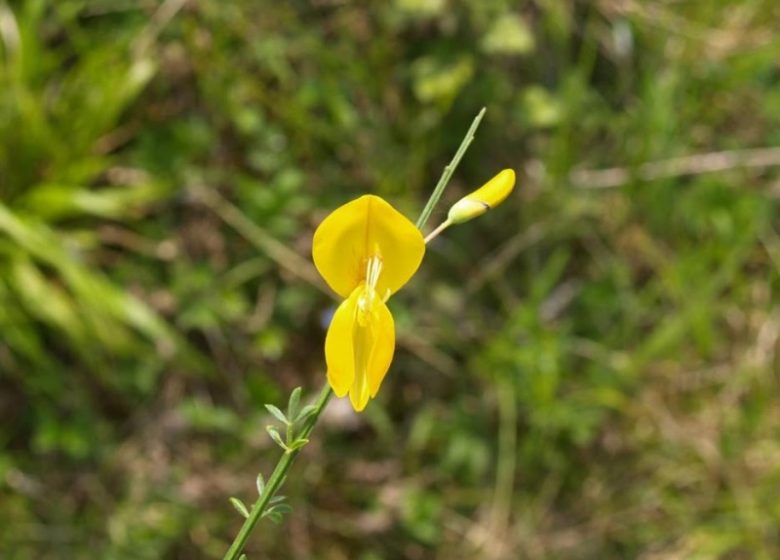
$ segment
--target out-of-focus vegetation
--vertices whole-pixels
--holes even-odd
[[[226,497],[236,494],[251,502],[256,472],[268,470],[278,454],[266,434],[265,402],[280,402],[296,384],[315,394],[323,381],[323,319],[332,303],[307,264],[312,229],[329,210],[361,192],[381,194],[414,219],[477,110],[489,106],[483,126],[444,198],[452,202],[505,166],[520,171],[517,194],[487,217],[449,231],[432,245],[417,279],[392,304],[400,337],[397,355],[381,396],[359,417],[334,401],[284,488],[294,511],[281,525],[264,524],[252,540],[248,557],[307,559],[771,559],[780,557],[780,413],[778,365],[780,254],[777,213],[780,147],[780,8],[774,0],[619,1],[395,0],[389,2],[225,0],[0,0],[0,556],[5,559],[191,559],[220,557],[241,522]]]

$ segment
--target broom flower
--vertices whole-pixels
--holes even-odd
[[[386,304],[387,299],[405,284],[417,270],[425,253],[425,242],[417,227],[382,198],[372,195],[366,195],[340,206],[324,219],[315,232],[312,247],[312,255],[315,266],[330,288],[344,299],[335,311],[326,335],[325,350],[328,382],[336,395],[342,397],[348,394],[355,411],[362,411],[370,399],[375,397],[392,361],[395,345],[395,330],[393,318]]]

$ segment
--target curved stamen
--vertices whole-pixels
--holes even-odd
[[[366,275],[366,281],[367,287],[371,290],[375,290],[382,268],[382,258],[376,255],[369,258],[367,262]]]
[[[358,317],[358,321],[361,325],[365,323],[365,317],[373,305],[374,297],[376,297],[376,288],[382,269],[382,259],[378,255],[374,255],[367,260],[365,282],[365,288],[359,299],[357,311]]]

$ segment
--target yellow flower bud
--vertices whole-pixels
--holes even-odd
[[[503,202],[512,191],[515,183],[515,172],[511,169],[505,169],[500,172],[481,187],[458,201],[450,208],[447,221],[453,224],[463,223],[483,214],[488,210]]]

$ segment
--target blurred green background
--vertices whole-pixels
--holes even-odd
[[[399,336],[396,358],[380,395],[360,417],[334,399],[283,489],[295,511],[279,525],[264,521],[248,547],[249,559],[775,559],[780,557],[780,418],[778,356],[780,329],[780,34],[780,6],[773,0],[522,0],[394,0],[382,3],[339,0],[0,0],[0,556],[4,559],[219,559],[242,522],[227,496],[253,501],[255,474],[269,472],[279,453],[266,435],[266,402],[280,404],[297,384],[313,397],[323,382],[323,318],[333,303],[308,262],[312,230],[330,210],[362,192],[379,193],[414,220],[478,109],[489,107],[481,128],[429,226],[435,226],[449,204],[506,166],[518,170],[518,189],[504,206],[435,240],[416,279],[391,301]]]

